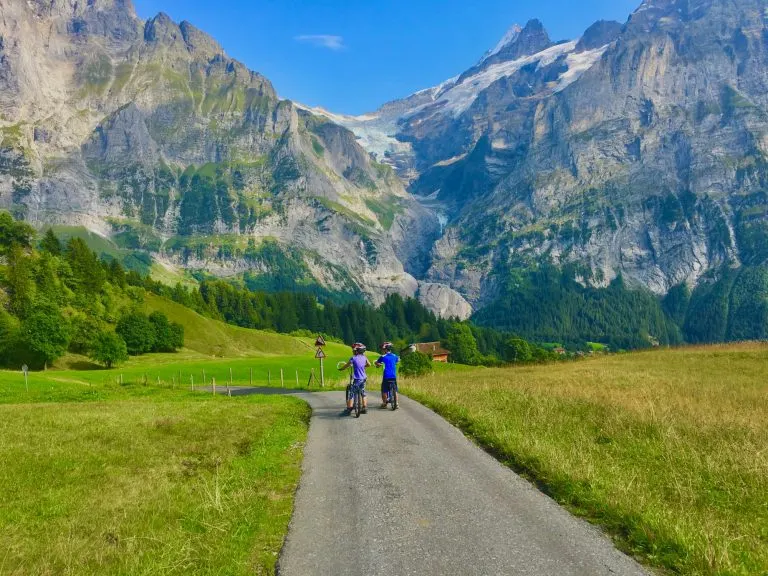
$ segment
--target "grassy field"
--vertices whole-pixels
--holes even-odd
[[[748,344],[743,345],[672,350],[603,357],[578,362],[527,368],[450,373],[405,382],[404,391],[438,411],[507,464],[524,473],[558,501],[606,528],[623,548],[655,566],[690,575],[768,575],[768,345]]]
[[[178,391],[142,389],[132,397],[130,386],[120,396],[107,402],[7,403],[0,406],[0,482],[5,493],[0,501],[0,573],[12,575],[43,574],[272,574],[292,510],[292,499],[300,473],[301,447],[306,435],[309,409],[303,402],[285,397],[214,398]]]
[[[147,310],[161,310],[186,327],[188,348],[177,354],[142,356],[113,371],[96,369],[85,357],[69,357],[59,366],[80,368],[30,373],[28,386],[20,372],[0,371],[0,483],[4,493],[0,503],[0,575],[139,574],[272,574],[289,522],[310,410],[302,401],[286,397],[252,397],[230,398],[191,391],[191,376],[198,387],[214,378],[224,385],[231,367],[236,384],[247,384],[253,369],[254,383],[280,385],[279,371],[300,368],[303,379],[317,363],[309,340],[240,329],[204,318],[163,299],[147,297]],[[330,357],[347,355],[343,346],[330,345]],[[219,354],[231,355],[230,359],[213,358]]]

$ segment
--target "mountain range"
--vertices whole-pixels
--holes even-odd
[[[553,41],[539,20],[514,27],[471,68],[446,81],[361,116],[347,116],[279,99],[268,80],[228,57],[215,41],[188,23],[176,24],[162,14],[145,22],[137,18],[128,0],[9,0],[0,5],[0,204],[39,226],[58,224],[83,226],[152,257],[158,266],[243,278],[261,287],[280,277],[302,288],[380,301],[390,292],[418,296],[436,313],[464,318],[515,298],[513,276],[547,263],[565,269],[584,287],[607,287],[616,281],[661,297],[688,290],[680,325],[696,321],[685,316],[725,301],[716,321],[725,325],[702,339],[762,335],[768,320],[747,331],[733,328],[735,309],[765,316],[768,305],[768,4],[765,0],[645,0],[625,23],[598,21],[573,41]]]

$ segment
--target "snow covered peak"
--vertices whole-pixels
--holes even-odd
[[[506,33],[493,49],[487,52],[480,61],[481,63],[487,59],[497,54],[505,47],[518,39],[523,29],[519,24],[514,24]]]

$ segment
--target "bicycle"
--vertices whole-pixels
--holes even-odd
[[[362,393],[365,381],[359,381],[353,380],[349,386],[350,394],[353,400],[353,412],[356,418],[359,418],[364,408],[364,402]]]
[[[347,406],[351,397],[353,400],[353,406],[352,411],[355,415],[356,418],[359,418],[363,408],[362,387],[354,385],[353,371],[350,367],[349,372],[349,380],[346,387],[345,394],[345,404]],[[337,369],[341,369],[346,363],[340,361],[337,365]]]
[[[387,403],[391,405],[393,411],[398,409],[399,406],[398,403],[399,398],[397,381],[395,380],[390,383],[390,385],[387,394]]]

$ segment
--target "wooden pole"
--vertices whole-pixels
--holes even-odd
[[[250,387],[253,387],[253,370],[254,369],[250,368],[249,383]]]
[[[272,370],[268,371],[268,386],[271,386],[271,371]]]
[[[281,384],[282,388],[285,388],[284,376],[284,372],[282,368],[280,370]]]
[[[195,392],[194,391],[194,377],[191,373],[190,377],[191,381],[191,391]]]
[[[159,387],[161,383],[160,378],[160,376],[158,376],[157,379],[157,383],[158,387]]]
[[[322,356],[320,359],[321,384],[321,387],[324,387],[325,382],[324,381],[324,364]]]
[[[29,392],[28,383],[28,372],[26,371],[24,372],[25,384],[26,391],[27,393]]]
[[[204,369],[202,370],[203,386],[207,385],[207,382],[205,370]]]
[[[298,389],[299,385],[299,372],[297,368],[296,373],[296,385]]]
[[[212,392],[215,397],[216,391],[216,384],[215,377],[212,377]]]
[[[231,387],[233,384],[233,380],[232,369],[231,366],[229,370],[230,372],[230,377],[227,387],[228,396],[231,396]]]

